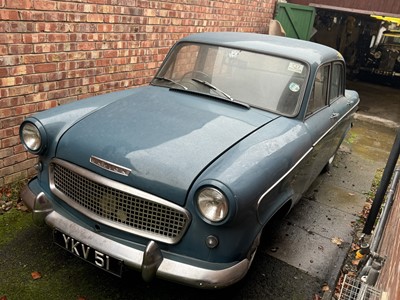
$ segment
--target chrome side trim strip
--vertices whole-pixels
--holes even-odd
[[[327,135],[336,127],[338,123],[339,123],[346,117],[351,113],[352,113],[353,109],[358,105],[359,101],[358,101],[350,110],[339,119],[323,134],[313,145],[314,148],[326,135]]]
[[[206,289],[213,289],[226,287],[238,281],[244,277],[248,270],[252,262],[254,255],[249,259],[244,259],[233,265],[228,263],[224,268],[223,264],[215,263],[215,266],[220,266],[220,269],[210,269],[193,266],[189,260],[187,263],[183,262],[186,258],[182,256],[180,261],[169,259],[165,253],[163,253],[163,258],[158,267],[155,275],[160,278],[194,287]],[[144,251],[122,244],[93,232],[73,222],[55,211],[54,211],[47,216],[45,220],[48,226],[59,229],[60,231],[97,250],[105,254],[123,261],[126,266],[141,272],[144,256]]]
[[[358,105],[359,101],[356,102],[350,110],[339,119],[315,142],[312,146],[289,170],[270,187],[267,191],[262,194],[257,203],[257,209],[265,196],[281,182],[285,179],[287,175],[291,173],[305,158],[316,146],[322,139],[332,131],[335,126],[351,113],[352,113],[353,109]]]
[[[315,147],[312,147],[291,167],[293,168],[291,168],[279,179],[265,192],[261,195],[257,203],[257,210],[263,198],[283,180],[285,179],[287,175],[291,173],[308,155],[314,148]]]

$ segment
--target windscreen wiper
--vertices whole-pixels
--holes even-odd
[[[177,85],[181,86],[184,90],[188,90],[188,88],[182,84],[176,81],[169,78],[163,77],[157,77],[159,76],[155,77],[155,79],[165,81],[170,82]]]
[[[247,104],[236,100],[228,94],[222,90],[210,83],[210,82],[198,79],[199,78],[192,78],[193,81],[200,83],[218,92],[224,96],[224,97],[226,97],[221,99],[226,99],[230,101],[238,104],[243,106],[247,108],[249,108],[251,107]]]

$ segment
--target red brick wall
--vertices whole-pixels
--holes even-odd
[[[386,224],[378,251],[379,255],[386,258],[386,260],[382,268],[377,282],[376,287],[383,292],[387,292],[388,299],[400,299],[400,283],[399,279],[400,275],[400,238],[399,234],[400,230],[400,222],[399,218],[400,212],[400,185],[398,185],[394,195],[394,201]]]
[[[240,31],[266,33],[275,7],[275,0],[172,0],[168,1],[134,0],[68,0],[62,1],[40,0],[0,0],[0,186],[34,175],[33,167],[35,158],[27,153],[19,143],[18,127],[24,118],[32,113],[91,96],[148,83],[171,46],[180,38],[194,32],[211,31]]]

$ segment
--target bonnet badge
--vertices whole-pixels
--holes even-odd
[[[131,174],[131,169],[121,166],[97,157],[95,156],[91,156],[90,158],[90,162],[95,165],[103,169],[107,170],[111,172],[125,176],[129,176],[130,172]]]

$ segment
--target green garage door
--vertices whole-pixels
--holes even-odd
[[[279,21],[284,29],[287,37],[290,37],[304,40],[308,40],[310,39],[315,17],[316,12],[314,7],[293,4],[287,3],[277,3],[277,7],[276,12],[275,19]]]

